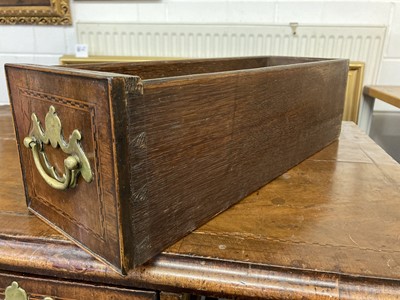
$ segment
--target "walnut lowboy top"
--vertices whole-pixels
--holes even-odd
[[[400,166],[353,123],[344,122],[340,139],[217,216],[167,249],[142,267],[131,269],[126,276],[122,276],[69,241],[61,234],[27,211],[16,145],[9,108],[2,106],[0,110],[0,239],[0,293],[4,298],[4,289],[14,281],[34,299],[42,299],[47,296],[60,299],[109,299],[112,287],[124,288],[125,297],[115,295],[114,299],[136,299],[127,290],[133,291],[140,289],[163,291],[188,292],[223,298],[305,299],[390,300],[400,299],[400,251],[399,232]],[[61,193],[72,193],[80,188],[78,184],[74,189],[66,190]],[[22,150],[31,157],[31,151],[22,146]],[[37,117],[45,116],[48,105]],[[93,295],[101,291],[105,292],[102,297]],[[84,143],[84,150],[90,150]]]

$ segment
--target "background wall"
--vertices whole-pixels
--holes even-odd
[[[195,23],[207,22],[214,23],[250,23],[287,24],[291,22],[298,22],[302,24],[333,24],[384,25],[388,27],[387,36],[381,70],[378,83],[383,84],[400,84],[400,0],[392,1],[379,0],[373,1],[310,1],[254,0],[250,1],[242,0],[199,0],[119,1],[76,1],[70,0],[73,20],[78,21],[165,22],[174,23],[178,22]],[[48,64],[57,64],[59,58],[62,54],[73,53],[76,41],[74,26],[65,27],[49,26],[13,26],[1,25],[0,30],[0,66],[8,62]],[[3,67],[0,73],[0,104],[8,103]],[[378,103],[377,109],[383,110],[393,109],[392,107]]]
[[[87,1],[71,1],[72,15],[74,22],[81,21],[161,22],[175,22],[198,23],[204,22],[229,23],[251,23],[284,24],[291,22],[298,22],[302,24],[331,24],[384,25],[388,26],[388,31],[380,75],[378,80],[379,84],[400,84],[400,0],[392,1],[377,0],[373,1],[287,1],[277,0],[273,1],[217,0],[198,0],[122,1]],[[58,64],[58,58],[63,54],[73,53],[76,41],[74,26],[65,27],[45,26],[13,26],[1,25],[0,30],[0,66],[8,62],[48,64]],[[0,69],[0,104],[8,103],[3,68]],[[377,109],[390,110],[392,107],[378,103]]]
[[[287,24],[291,22],[297,22],[301,24],[325,24],[384,25],[388,27],[381,69],[377,84],[400,85],[400,0],[338,1],[313,1],[253,0],[164,0],[154,1],[150,0],[122,1],[76,1],[70,0],[73,19],[74,23],[78,21],[143,22],[200,23],[204,22],[213,23],[248,23]],[[63,54],[73,54],[76,41],[74,26],[63,27],[57,26],[14,26],[0,25],[0,104],[8,104],[8,99],[3,68],[3,63],[20,63],[57,64],[59,57]],[[375,110],[388,110],[395,113],[400,111],[392,106],[378,102]],[[392,128],[391,123],[374,130],[378,134],[386,128]]]

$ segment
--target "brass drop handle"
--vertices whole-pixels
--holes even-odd
[[[41,124],[34,112],[31,117],[32,123],[32,129],[29,136],[25,137],[24,142],[24,146],[31,149],[35,165],[39,173],[48,185],[56,189],[61,190],[75,187],[78,175],[81,174],[84,179],[88,183],[92,181],[93,176],[89,162],[86,155],[78,142],[81,140],[81,133],[76,129],[71,133],[68,144],[64,139],[62,133],[62,125],[60,120],[56,113],[54,106],[50,106],[49,111],[46,115],[45,120],[45,130],[43,130]],[[60,176],[55,169],[50,163],[44,150],[44,145],[50,144],[54,148],[60,147],[63,152],[69,155],[64,161],[64,173]]]

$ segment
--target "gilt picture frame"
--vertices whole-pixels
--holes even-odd
[[[0,2],[0,25],[4,25],[25,24],[30,25],[34,24],[41,25],[71,25],[72,23],[71,13],[69,0],[4,0]]]
[[[349,65],[349,69],[348,76],[345,99],[343,117],[343,121],[350,121],[354,122],[358,124],[359,119],[360,101],[362,93],[363,82],[364,76],[365,63],[356,61],[351,61]]]

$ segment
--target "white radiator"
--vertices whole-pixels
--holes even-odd
[[[290,25],[234,25],[212,24],[151,24],[129,23],[77,23],[77,30],[78,42],[88,44],[90,55],[146,56],[193,57],[218,57],[264,55],[276,55],[348,58],[353,61],[361,61],[366,63],[365,70],[364,83],[375,83],[379,71],[382,54],[386,28],[381,26],[298,26],[295,35]]]

